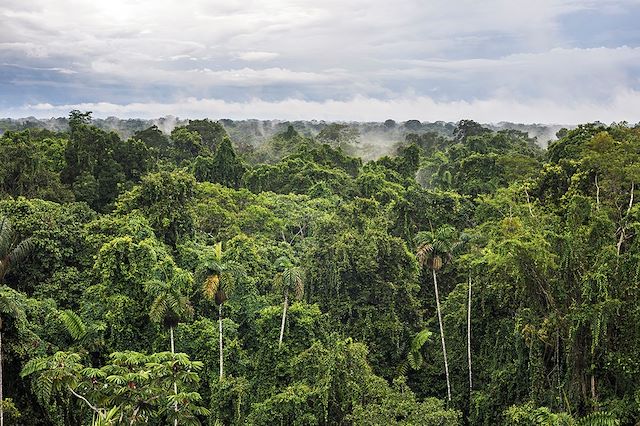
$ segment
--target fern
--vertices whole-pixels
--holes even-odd
[[[603,411],[599,412],[595,412],[581,418],[576,422],[576,426],[620,426],[620,420],[613,414],[609,412]]]
[[[65,310],[60,313],[60,318],[68,332],[74,340],[79,340],[86,336],[87,332],[87,328],[83,321],[77,314],[70,310]]]

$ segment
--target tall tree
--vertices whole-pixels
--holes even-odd
[[[200,181],[208,181],[217,183],[237,189],[241,184],[246,168],[237,156],[231,143],[228,137],[224,137],[222,141],[219,143],[213,156],[198,156],[194,163],[194,175]]]
[[[219,338],[219,375],[221,379],[224,375],[223,336],[223,314],[222,310],[223,306],[233,291],[236,277],[239,273],[239,269],[235,263],[225,260],[223,254],[222,247],[222,243],[218,242],[213,248],[206,251],[197,272],[197,275],[202,283],[202,291],[205,298],[209,301],[214,301],[218,308]]]
[[[2,344],[2,340],[4,329],[4,316],[10,316],[19,320],[24,318],[24,312],[21,308],[14,291],[3,285],[0,289],[0,426],[4,426],[4,406],[3,383],[3,370],[2,365],[3,361],[2,354],[3,349]]]
[[[193,314],[193,310],[189,301],[188,297],[183,294],[183,290],[188,290],[189,285],[192,280],[189,274],[181,270],[171,271],[171,277],[167,276],[161,269],[158,273],[165,276],[159,279],[157,278],[150,281],[145,284],[146,291],[155,297],[151,306],[149,315],[153,322],[162,323],[170,330],[170,337],[171,353],[175,355],[174,330],[180,320]],[[174,394],[178,396],[177,382],[173,381]],[[174,401],[174,411],[178,413],[178,400]],[[177,426],[178,422],[177,417],[174,421],[174,426]]]
[[[444,332],[437,279],[437,273],[444,265],[452,260],[453,254],[458,245],[457,231],[452,226],[443,226],[435,231],[423,232],[418,235],[417,257],[422,269],[426,266],[431,270],[433,279],[437,313],[441,338],[447,386],[447,396],[449,401],[451,401],[451,388]]]
[[[3,283],[6,274],[11,266],[26,257],[30,251],[33,245],[32,240],[28,238],[19,242],[10,220],[4,216],[0,216],[0,283]],[[0,294],[0,426],[4,425],[3,391],[2,350],[3,315],[8,314],[15,317],[21,314],[15,299],[7,288],[3,288]]]
[[[293,292],[296,299],[300,300],[304,294],[304,274],[302,268],[293,265],[289,259],[283,257],[277,260],[278,265],[281,270],[277,275],[275,280],[276,288],[283,292],[284,297],[283,310],[279,340],[279,347],[282,345],[289,299],[289,293]]]

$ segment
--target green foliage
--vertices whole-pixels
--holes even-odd
[[[317,123],[304,129],[300,123],[279,123],[276,136],[255,147],[228,138],[222,123],[237,137],[238,130],[231,121],[194,120],[166,135],[153,126],[126,140],[100,129],[89,113],[71,112],[68,131],[5,131],[0,141],[0,263],[0,299],[4,408],[9,423],[34,425],[137,424],[270,424],[364,425],[385,424],[569,425],[634,424],[640,421],[639,350],[640,207],[636,206],[640,177],[640,127],[589,124],[561,132],[545,153],[528,134],[513,130],[492,131],[470,120],[435,126],[419,122],[370,124],[408,136],[392,148],[396,153],[366,163],[351,155],[360,138],[353,125]],[[452,396],[445,406],[444,346],[430,332],[438,327],[445,340]],[[164,352],[170,334],[177,353]],[[473,389],[469,384],[468,350],[471,354]],[[251,125],[257,136],[261,121]]]
[[[213,157],[197,157],[194,164],[194,176],[200,181],[207,181],[217,183],[237,189],[242,182],[242,178],[245,172],[246,168],[237,157],[229,139],[226,137],[218,144]]]
[[[130,191],[124,194],[118,201],[118,213],[126,213],[136,210],[140,211],[149,221],[157,236],[171,245],[175,245],[181,237],[190,235],[193,231],[194,216],[192,210],[192,201],[195,190],[195,180],[192,175],[181,171],[174,172],[162,172],[150,174],[144,177],[140,185],[135,187]]]
[[[21,377],[33,376],[32,385],[36,394],[41,401],[48,401],[60,394],[68,394],[84,402],[83,409],[90,409],[89,414],[96,415],[103,424],[113,417],[114,412],[118,413],[121,421],[131,424],[147,423],[151,419],[164,419],[171,424],[175,418],[182,424],[199,425],[198,416],[208,415],[210,411],[198,405],[202,397],[196,392],[188,391],[174,392],[172,388],[174,382],[183,390],[195,386],[199,381],[198,371],[202,370],[202,363],[190,360],[186,354],[165,352],[149,355],[128,351],[111,353],[109,362],[101,368],[85,367],[79,354],[63,352],[58,352],[51,356],[32,359],[23,367]],[[175,405],[178,411],[172,410]]]
[[[353,424],[361,426],[390,425],[434,425],[442,425],[453,426],[461,424],[461,413],[450,409],[446,409],[443,402],[434,398],[428,398],[421,402],[417,401],[415,396],[403,379],[396,379],[394,383],[394,387],[388,391],[389,395],[380,402],[357,406],[352,416]]]
[[[119,186],[126,185],[137,181],[149,168],[149,155],[147,147],[141,141],[134,139],[123,141],[114,132],[108,133],[90,125],[90,113],[81,113],[76,111],[71,113],[69,123],[70,129],[69,140],[66,146],[64,155],[66,164],[61,173],[62,182],[70,186],[77,200],[86,202],[93,208],[100,211],[109,210],[118,195]]]

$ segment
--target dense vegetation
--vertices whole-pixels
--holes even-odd
[[[165,134],[153,126],[125,139],[92,125],[90,114],[72,111],[67,131],[34,129],[5,132],[0,139],[0,307],[2,414],[7,424],[42,425],[174,424],[273,425],[574,425],[635,424],[640,421],[640,238],[640,210],[633,198],[640,179],[640,126],[589,124],[558,132],[559,139],[543,151],[526,133],[514,130],[492,131],[470,120],[458,123],[450,137],[432,132],[410,134],[395,146],[395,155],[364,162],[354,155],[356,142],[347,125],[330,125],[311,138],[290,127],[258,147],[230,139],[221,123],[196,119]]]

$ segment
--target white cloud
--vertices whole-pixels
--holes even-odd
[[[634,123],[638,118],[635,112],[640,110],[640,91],[620,90],[608,103],[582,103],[552,100],[538,100],[525,103],[503,98],[463,101],[439,102],[427,97],[402,98],[387,100],[359,97],[344,101],[334,100],[316,102],[293,99],[272,102],[256,99],[246,102],[229,102],[217,99],[188,98],[170,103],[141,103],[119,104],[101,102],[62,105],[38,104],[0,111],[0,115],[20,117],[32,115],[42,118],[57,116],[66,116],[71,109],[92,110],[95,117],[117,116],[121,117],[154,118],[169,115],[191,118],[208,117],[214,119],[226,118],[237,119],[249,118],[294,120],[301,119],[320,119],[334,121],[382,121],[388,118],[399,120],[414,119],[425,121],[457,121],[464,118],[470,118],[485,123],[503,121],[531,123],[575,124],[588,121],[601,121],[607,123],[624,120]]]
[[[520,110],[529,112],[530,105],[552,108],[570,117],[567,97],[579,105],[586,118],[619,102],[623,93],[636,93],[640,88],[640,48],[626,40],[628,46],[578,46],[565,31],[563,18],[592,9],[613,16],[609,25],[615,30],[617,15],[640,10],[638,0],[539,0],[532,2],[505,0],[395,0],[391,2],[380,0],[270,0],[228,0],[222,3],[205,0],[138,0],[117,0],[89,2],[82,0],[3,0],[0,10],[0,63],[16,65],[23,68],[3,73],[5,92],[14,87],[11,104],[72,104],[78,99],[89,99],[109,105],[134,105],[141,93],[159,100],[214,96],[236,111],[251,111],[247,105],[259,105],[263,101],[231,102],[268,96],[274,102],[263,102],[280,115],[289,116],[283,105],[305,98],[304,113],[318,108],[318,114],[332,114],[325,109],[331,107],[349,115],[358,114],[350,108],[362,108],[365,115],[395,103],[449,113],[452,108],[479,108],[493,104],[493,111],[512,114]],[[78,89],[65,92],[45,89],[56,87],[63,81]],[[23,71],[39,72],[37,77],[24,75]],[[170,104],[154,103],[161,111]],[[421,113],[404,110],[408,117]],[[191,108],[192,103],[173,105]],[[124,92],[132,97],[123,101]],[[507,118],[495,116],[493,122]],[[115,86],[118,94],[110,94]]]
[[[234,56],[244,61],[266,61],[271,60],[276,58],[280,55],[274,52],[254,51],[250,51],[246,52],[239,52]]]

